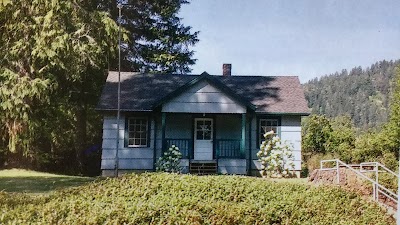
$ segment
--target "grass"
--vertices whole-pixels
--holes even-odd
[[[53,174],[19,169],[11,169],[9,170],[0,170],[0,191],[19,193],[40,194],[48,194],[53,191],[69,187],[79,186],[95,180],[95,178],[86,177],[70,176]]]
[[[159,173],[143,173],[95,181],[76,188],[69,188],[53,192],[48,195],[34,196],[23,194],[0,193],[0,224],[350,224],[395,224],[394,219],[388,215],[375,202],[367,201],[356,194],[347,192],[337,187],[317,187],[307,184],[304,179],[288,180],[267,180],[249,177],[231,176],[204,176],[182,175]]]

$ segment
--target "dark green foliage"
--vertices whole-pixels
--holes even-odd
[[[305,88],[316,87],[319,85],[324,86],[324,82],[328,82],[332,88],[335,88],[337,82],[342,82],[343,86],[342,90],[337,89],[338,93],[345,96],[352,102],[355,98],[350,93],[356,94],[357,96],[364,95],[366,90],[379,87],[380,93],[385,93],[385,99],[382,103],[389,119],[381,120],[377,118],[383,115],[376,111],[375,112],[369,111],[369,115],[377,115],[377,117],[367,123],[358,123],[359,127],[358,131],[353,125],[349,117],[334,117],[327,122],[327,116],[317,116],[315,115],[304,121],[303,128],[303,147],[305,151],[303,158],[306,162],[313,154],[330,152],[334,157],[349,163],[357,163],[369,161],[377,161],[382,163],[391,169],[396,171],[398,167],[400,140],[400,69],[393,67],[399,65],[400,61],[392,62],[383,61],[378,64],[374,64],[370,69],[363,71],[360,68],[354,69],[350,75],[346,75],[326,77],[316,83],[310,82]],[[360,122],[357,118],[367,118],[372,119],[372,117],[365,117],[365,112],[350,113],[342,110],[343,104],[337,103],[333,103],[334,100],[328,97],[334,93],[328,93],[327,95],[323,94],[326,103],[339,110],[327,115],[331,116],[340,115],[343,112],[350,115],[355,123]],[[376,126],[379,122],[381,129],[362,129],[368,127],[372,124]],[[345,82],[354,86],[363,83],[358,89],[347,88]],[[317,151],[316,146],[326,151]],[[355,107],[356,109],[359,105],[356,101]],[[367,83],[363,78],[370,79]],[[318,91],[308,96],[314,96]],[[317,156],[313,158],[320,158],[323,156]],[[361,103],[363,99],[359,99]]]
[[[387,61],[383,60],[372,65],[364,70],[360,67],[353,68],[350,72],[346,70],[311,80],[304,85],[305,95],[310,107],[315,114],[323,114],[329,117],[334,117],[342,115],[349,115],[356,127],[364,129],[380,126],[388,120],[391,91],[391,82],[394,77],[394,68],[400,65],[400,60],[392,61]]]
[[[355,151],[355,160],[360,161],[379,161],[381,162],[393,170],[397,170],[398,166],[399,153],[400,145],[400,114],[400,70],[398,67],[396,70],[396,75],[393,84],[393,94],[391,99],[390,108],[390,117],[388,122],[384,125],[380,131],[374,131],[368,132],[362,135],[357,139]]]
[[[98,10],[82,1],[77,0],[63,1],[55,0],[51,2],[44,0],[35,1],[13,1],[0,9],[0,51],[4,54],[0,54],[0,120],[2,127],[6,128],[2,133],[2,140],[8,151],[6,155],[9,166],[42,168],[49,164],[60,166],[69,162],[63,169],[67,168],[76,172],[82,170],[82,152],[91,141],[95,141],[97,134],[91,133],[92,128],[99,129],[94,120],[99,121],[97,116],[91,113],[104,78],[102,70],[106,64],[106,55],[115,52],[117,26],[107,13]],[[75,94],[76,98],[71,97]]]
[[[115,179],[109,179],[81,187],[70,189],[53,194],[47,197],[29,197],[25,195],[12,195],[0,193],[1,224],[10,224],[14,223],[27,224],[157,224],[395,224],[395,220],[384,212],[377,204],[365,200],[356,194],[346,192],[337,187],[315,187],[307,185],[282,182],[278,183],[262,179],[231,176],[200,176],[161,174],[152,174],[130,175]]]
[[[101,116],[94,110],[104,82],[107,69],[117,69],[117,59],[116,55],[118,34],[116,1],[104,0],[95,0],[91,1],[73,0],[64,1],[58,0],[30,0],[28,1],[4,1],[0,6],[0,91],[0,167],[19,167],[73,174],[83,173],[87,175],[98,175],[100,168],[101,134]],[[188,72],[190,65],[194,64],[193,53],[188,47],[197,43],[197,32],[192,33],[190,27],[184,26],[177,14],[181,6],[188,2],[181,0],[169,0],[165,1],[145,0],[143,1],[123,1],[131,5],[123,8],[123,68],[127,70],[174,72]]]
[[[328,118],[324,116],[313,115],[303,121],[302,138],[302,149],[304,154],[313,153],[323,153],[323,154],[327,152],[327,148],[330,142],[330,137],[332,132],[332,128]]]
[[[122,68],[127,71],[185,73],[190,72],[189,66],[195,64],[195,59],[192,58],[194,52],[188,48],[199,41],[197,37],[198,32],[192,32],[190,26],[186,26],[182,24],[182,20],[177,15],[182,5],[189,2],[185,0],[133,0],[120,1],[112,0],[102,0],[100,4],[101,8],[106,11],[110,11],[113,18],[116,22],[118,15],[117,2],[123,2],[124,6],[122,10],[122,25],[128,32],[129,41],[126,47],[122,48],[123,59]],[[112,69],[117,69],[117,59],[111,59],[110,64]]]
[[[356,134],[356,130],[349,116],[340,116],[334,118],[330,120],[331,128],[332,126],[332,131],[330,135],[329,142],[327,145],[328,152],[338,155],[342,161],[347,162],[352,162],[352,152],[355,146]]]

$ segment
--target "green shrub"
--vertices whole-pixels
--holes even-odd
[[[316,187],[304,184],[271,181],[263,179],[233,176],[199,176],[159,173],[131,175],[99,181],[83,186],[57,192],[47,197],[35,198],[24,195],[10,195],[0,192],[0,224],[152,224],[395,224],[394,219],[386,214],[377,204],[367,201],[355,194],[346,192],[337,187]]]
[[[179,173],[182,171],[182,167],[180,165],[180,160],[182,157],[182,155],[177,146],[173,145],[164,152],[164,154],[160,157],[156,163],[156,171],[161,172],[166,172]]]
[[[321,160],[335,159],[336,157],[334,155],[330,154],[316,154],[314,155],[313,155],[308,159],[306,163],[308,171],[311,172],[316,169],[318,169],[320,168],[320,164]],[[324,164],[327,166],[328,166],[328,164]]]
[[[379,176],[379,183],[390,190],[391,190],[395,193],[397,193],[398,188],[398,184],[397,179],[393,174],[387,173],[380,173]]]

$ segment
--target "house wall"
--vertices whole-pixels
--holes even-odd
[[[120,136],[119,141],[119,149],[118,153],[119,161],[119,168],[122,172],[126,170],[135,171],[153,170],[153,163],[154,133],[154,122],[151,116],[147,117],[150,119],[150,136],[149,147],[131,148],[125,147],[124,142],[125,116],[123,113],[120,118],[119,129]],[[101,168],[103,172],[103,176],[110,176],[114,174],[115,164],[116,149],[117,129],[117,121],[116,116],[112,116],[104,116],[103,125],[103,136],[102,151]]]
[[[246,113],[246,108],[236,102],[228,96],[215,87],[211,85],[208,82],[204,81],[195,85],[185,92],[168,102],[164,104],[162,108],[162,112],[175,112],[198,113]]]
[[[230,114],[225,115],[217,115],[215,116],[216,128],[216,138],[219,139],[241,139],[241,114]]]
[[[119,168],[121,172],[128,171],[149,171],[153,170],[154,161],[161,156],[162,133],[161,114],[154,117],[149,114],[150,124],[150,136],[149,147],[139,148],[130,148],[124,147],[124,143],[125,115],[122,115],[120,120],[119,163]],[[114,175],[116,147],[117,127],[117,121],[115,116],[108,115],[104,117],[103,128],[103,146],[101,168],[103,171],[103,175]],[[281,124],[279,131],[282,140],[287,141],[294,146],[295,170],[301,171],[301,116],[282,116],[280,120]],[[167,114],[166,123],[166,138],[192,138],[193,114]],[[241,139],[241,116],[236,114],[215,115],[216,139]],[[247,159],[219,159],[218,162],[219,167],[218,172],[224,174],[247,174],[247,164],[249,156],[250,139],[249,134],[249,117],[246,127],[246,146],[245,151]],[[259,146],[257,142],[257,117],[251,118],[251,161],[250,168],[253,175],[258,175],[259,163],[256,154],[259,150]],[[189,159],[184,159],[180,162],[183,167],[183,172],[188,172],[189,164]],[[154,143],[156,159],[154,159]],[[154,138],[154,129],[156,129],[156,135]]]
[[[230,115],[216,115],[216,139],[241,139],[241,114],[232,114]],[[218,159],[218,173],[225,174],[239,174],[243,175],[247,174],[247,170],[246,166],[247,164],[247,159]],[[247,132],[248,126],[246,129],[246,136],[247,138],[248,130]],[[248,152],[248,148],[246,148],[245,147],[245,152]],[[248,143],[246,141],[246,146],[248,147]]]
[[[288,143],[293,146],[294,164],[295,165],[294,169],[297,171],[301,171],[301,116],[294,116],[284,115],[280,117],[281,125],[279,128],[278,133],[280,134],[281,140]],[[256,117],[252,121],[252,133],[251,135],[252,139],[251,160],[252,158],[251,169],[251,173],[254,175],[258,175],[258,169],[260,168],[260,164],[256,155],[259,150],[259,145],[257,142],[257,137],[258,133],[257,130],[258,126],[257,125],[258,121]]]
[[[192,128],[193,126],[192,115],[188,114],[167,114],[166,119],[166,126],[165,137],[168,138],[192,138]],[[162,128],[160,123],[159,127],[160,133]],[[160,134],[160,139],[161,137],[161,132]]]

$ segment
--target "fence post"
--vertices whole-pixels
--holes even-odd
[[[336,164],[337,178],[337,182],[340,186],[340,173],[339,166],[339,162],[340,161],[336,160]]]
[[[375,198],[377,199],[375,199],[378,203],[379,199],[379,193],[378,189],[379,187],[377,185],[379,181],[378,179],[379,173],[379,168],[377,163],[375,163],[375,168],[374,166],[375,174],[375,181],[376,183],[374,184],[375,188],[374,187],[375,192],[374,195],[375,193]]]

